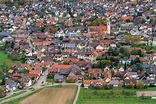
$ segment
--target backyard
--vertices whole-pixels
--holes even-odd
[[[117,88],[110,90],[101,89],[97,90],[93,89],[87,89],[81,88],[81,89],[77,103],[78,104],[155,104],[156,100],[151,100],[151,98],[150,97],[146,97],[142,96],[143,97],[137,97],[136,92],[139,92],[140,90],[131,89],[127,89]],[[154,88],[150,88],[148,89],[144,89],[150,91],[155,90],[155,88]]]

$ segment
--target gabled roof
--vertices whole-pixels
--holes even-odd
[[[88,69],[88,73],[93,74],[101,74],[102,73],[102,69]]]
[[[84,79],[83,84],[89,84],[87,85],[100,83],[104,85],[107,83],[105,81],[101,80],[85,80]]]

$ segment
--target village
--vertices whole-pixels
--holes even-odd
[[[91,88],[100,89],[111,89],[114,87],[143,89],[156,86],[156,2],[149,0],[124,0],[126,1],[118,0],[109,0],[111,1],[103,0],[73,0],[72,2],[68,0],[30,0],[20,1],[18,2],[24,5],[18,5],[16,0],[7,4],[0,3],[0,51],[6,55],[11,61],[19,61],[19,64],[11,63],[1,59],[0,75],[1,86],[5,93],[0,97],[4,97],[8,95],[13,94],[20,90],[32,88],[36,89],[46,85],[46,84],[63,83],[80,83],[83,88],[87,89]]]

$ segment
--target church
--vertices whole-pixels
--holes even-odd
[[[110,20],[107,20],[107,26],[89,26],[88,29],[88,34],[89,36],[94,38],[97,37],[104,37],[108,35],[110,35],[111,26],[110,25]]]

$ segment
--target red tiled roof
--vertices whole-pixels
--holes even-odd
[[[41,74],[41,70],[30,70],[29,74],[30,73],[31,74],[35,74],[40,75]]]
[[[107,83],[102,80],[84,80],[83,83],[86,84],[91,84],[102,83],[104,85]]]
[[[54,64],[53,63],[52,68],[58,68],[63,69],[67,69],[73,66],[71,65],[64,65]]]
[[[111,79],[112,78],[111,71],[112,70],[104,70],[104,74],[105,80],[107,78]]]
[[[133,17],[131,16],[122,16],[121,19],[123,21],[129,20],[133,20]]]
[[[14,70],[11,70],[11,69],[7,72],[9,73],[13,73]]]
[[[80,59],[70,58],[64,58],[63,60],[64,62],[68,62],[70,64],[74,64],[78,62],[79,60]]]
[[[100,73],[101,75],[102,71],[101,69],[88,69],[88,73],[95,74],[99,74]]]

